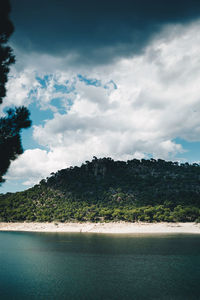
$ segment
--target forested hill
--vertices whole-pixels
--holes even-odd
[[[140,160],[134,159],[126,162],[122,161],[115,161],[110,158],[97,159],[96,157],[90,162],[88,161],[80,167],[72,167],[52,173],[50,177],[24,192],[0,194],[0,220],[3,221],[74,221],[103,221],[110,220],[115,221],[119,220],[132,221],[200,221],[200,167],[197,163],[191,165],[187,163],[179,165],[177,162],[168,162],[160,159]]]

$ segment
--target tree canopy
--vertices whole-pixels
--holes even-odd
[[[31,188],[22,192],[2,194],[0,194],[0,221],[5,222],[25,221],[52,222],[91,221],[95,222],[108,221],[124,221],[135,222],[139,221],[152,222],[200,222],[200,189],[199,185],[200,177],[200,165],[196,164],[191,165],[187,163],[179,165],[177,162],[169,162],[162,160],[139,160],[135,159],[127,161],[115,161],[110,158],[105,158],[99,159],[95,158],[90,162],[88,161],[80,167],[72,167],[52,173],[50,177]]]
[[[29,118],[30,114],[26,107],[14,107],[16,108],[11,108],[6,112],[6,116],[0,118],[0,183],[4,181],[3,176],[7,171],[9,167],[12,160],[16,159],[18,155],[22,154],[23,150],[21,140],[20,133],[22,129],[30,127],[31,123]],[[12,23],[9,18],[10,9],[10,4],[8,0],[2,0],[0,6],[0,104],[2,104],[3,100],[6,95],[6,84],[8,80],[8,75],[11,65],[15,62],[15,58],[11,47],[7,45],[8,40],[10,36],[14,31],[14,27]]]

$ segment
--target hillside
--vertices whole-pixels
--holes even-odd
[[[200,221],[200,167],[197,163],[191,165],[187,163],[179,165],[177,162],[168,162],[160,159],[142,160],[133,159],[126,162],[122,161],[115,161],[110,158],[97,159],[95,156],[91,162],[88,161],[80,167],[71,167],[51,174],[51,177],[44,179],[37,185],[23,192],[2,194],[0,196],[0,221],[59,221],[63,222],[68,221],[113,221],[122,220],[134,222],[135,221],[166,221],[170,222],[179,221]]]

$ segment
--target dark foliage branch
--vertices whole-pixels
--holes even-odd
[[[20,108],[9,109],[6,116],[0,118],[0,183],[4,181],[3,176],[7,171],[10,165],[11,161],[16,159],[18,155],[22,154],[23,152],[20,133],[21,129],[30,127],[31,123],[29,118],[30,114],[27,108],[23,107],[18,107]],[[15,59],[12,49],[7,44],[9,37],[13,33],[14,29],[13,25],[9,18],[10,8],[10,4],[9,0],[1,0],[0,5],[0,105],[3,101],[3,99],[6,95],[6,84],[8,80],[8,76],[10,65],[14,63]]]
[[[23,153],[23,150],[21,142],[20,132],[22,128],[26,128],[30,127],[31,123],[29,116],[30,114],[26,107],[20,107],[13,109],[9,109],[7,112],[7,116],[0,119],[0,182],[4,181],[2,177],[6,172],[10,164],[11,160],[16,160],[17,156]]]
[[[10,8],[10,4],[8,0],[2,0],[0,6],[0,104],[2,103],[2,99],[6,94],[6,90],[5,85],[8,79],[9,66],[15,62],[15,59],[11,47],[7,46],[6,44],[11,34],[13,33],[14,29],[13,25],[9,18]]]

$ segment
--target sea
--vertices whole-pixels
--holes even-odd
[[[103,300],[134,299],[138,300],[147,299],[171,300],[176,299],[185,300],[200,299],[200,235],[182,234],[140,234],[136,235],[116,234],[70,233],[45,233],[11,232],[0,232],[0,300],[8,299],[25,300],[38,299],[46,300],[68,299]]]

